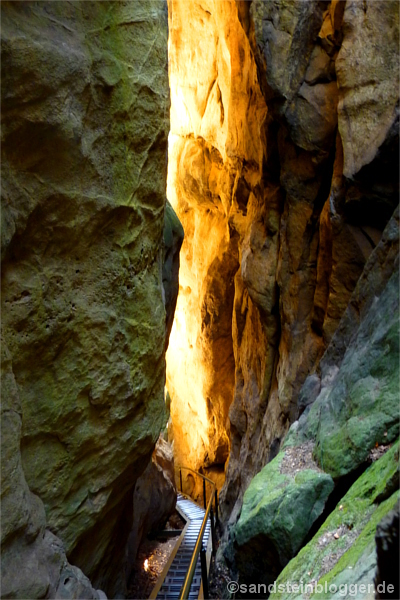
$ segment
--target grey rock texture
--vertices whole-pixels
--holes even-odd
[[[313,565],[318,564],[319,579],[331,571],[335,582],[372,583],[376,560],[368,514],[361,510],[359,516],[359,531],[339,545],[340,549],[335,561],[354,544],[357,570],[349,576],[334,569],[327,569],[318,557],[321,534],[317,534],[309,546],[308,569],[303,568],[300,557],[293,558],[300,548],[312,526],[310,507],[315,506],[309,488],[302,489],[301,471],[295,468],[293,484],[278,469],[290,447],[292,455],[300,454],[305,443],[313,445],[313,457],[323,472],[318,483],[324,483],[325,476],[330,482],[323,497],[326,503],[334,490],[333,480],[338,487],[346,481],[357,479],[350,491],[371,504],[371,480],[375,488],[374,503],[382,506],[381,510],[398,495],[398,442],[381,461],[387,471],[380,472],[378,464],[360,476],[360,469],[366,466],[373,450],[396,442],[399,436],[399,330],[398,209],[388,224],[378,245],[368,260],[345,313],[320,363],[323,374],[320,380],[316,373],[308,377],[299,394],[304,410],[299,420],[293,424],[277,457],[266,465],[252,480],[245,493],[238,523],[228,530],[230,537],[224,552],[226,560],[238,571],[241,581],[273,583],[282,568],[287,566],[277,581],[295,581],[291,571],[302,572],[300,577],[308,581]],[[346,504],[346,495],[337,505],[335,514],[329,516],[322,529],[336,533],[336,539],[341,539],[347,530],[334,531],[331,522],[340,522],[340,512]],[[368,548],[356,537],[365,526]],[[343,519],[350,532],[353,525],[344,514]],[[351,318],[350,313],[356,306],[358,318]],[[268,550],[264,556],[261,551],[264,544]],[[341,353],[335,343],[341,341]],[[370,470],[372,474],[370,481],[366,475]],[[304,533],[299,542],[299,531]],[[276,598],[288,596],[279,593]]]
[[[45,510],[42,500],[31,492],[28,486],[22,466],[20,449],[22,422],[22,408],[17,386],[12,369],[11,356],[2,338],[1,349],[1,445],[2,469],[1,509],[2,515],[1,542],[2,549],[1,562],[1,578],[2,598],[84,598],[97,600],[102,597],[92,586],[89,580],[79,568],[69,565],[62,541],[47,528]]]

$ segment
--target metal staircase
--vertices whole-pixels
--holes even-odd
[[[177,551],[169,567],[164,580],[158,592],[153,596],[155,589],[150,597],[159,600],[172,600],[180,598],[180,593],[188,571],[193,554],[195,546],[205,514],[205,510],[197,505],[190,499],[179,494],[177,501],[177,509],[187,522],[180,541]],[[189,600],[197,600],[199,596],[201,585],[201,572],[200,555],[197,560],[194,576],[190,587]],[[207,546],[209,540],[211,528],[210,518],[208,518],[203,539],[203,543]]]
[[[178,494],[176,508],[186,523],[173,551],[150,596],[150,600],[181,600],[186,599],[195,600],[208,597],[208,573],[212,554],[215,550],[215,539],[214,516],[212,505],[215,497],[215,515],[218,519],[217,494],[215,490],[215,484],[203,475],[188,469],[203,478],[204,509],[182,493]],[[206,480],[212,485],[212,493],[206,505]],[[180,473],[181,491],[182,483],[181,469],[186,467],[180,467]]]

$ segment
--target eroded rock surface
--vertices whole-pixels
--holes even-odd
[[[279,0],[263,1],[169,0],[169,70],[172,102],[167,195],[185,229],[177,314],[168,349],[168,376],[175,458],[181,464],[204,469],[219,481],[224,520],[233,528],[241,510],[243,495],[255,474],[277,455],[292,423],[303,413],[292,433],[300,436],[301,425],[324,405],[330,417],[318,441],[314,454],[336,479],[353,468],[332,455],[327,468],[322,455],[328,441],[342,440],[354,412],[357,432],[364,395],[372,407],[378,374],[361,370],[363,343],[375,334],[367,362],[379,350],[385,376],[378,395],[388,393],[392,404],[396,385],[389,377],[394,355],[394,282],[387,284],[396,267],[396,220],[381,235],[398,202],[398,2],[389,0],[382,6],[371,0]],[[2,163],[6,174],[2,182],[2,322],[9,372],[19,398],[6,415],[12,422],[15,471],[5,471],[4,499],[23,496],[22,512],[11,510],[4,549],[12,557],[11,539],[32,549],[47,525],[63,541],[68,559],[113,595],[119,586],[114,577],[131,526],[133,487],[148,462],[160,429],[165,425],[164,390],[165,311],[174,307],[174,275],[182,232],[172,213],[164,210],[168,98],[165,3],[164,2],[2,3]],[[379,441],[396,435],[391,407],[384,419],[369,418],[370,426],[357,438],[352,460],[363,463],[373,433]],[[332,381],[346,383],[351,399],[350,413],[332,389]],[[373,296],[384,298],[387,326],[379,325],[380,313]],[[43,592],[47,574],[45,566],[34,594]],[[6,482],[14,476],[19,478],[15,488]],[[365,386],[357,391],[356,372]],[[332,394],[332,404],[321,403]]]
[[[132,517],[132,496],[135,482],[146,466],[165,420],[164,395],[165,371],[165,312],[162,287],[163,238],[168,117],[167,42],[167,14],[164,2],[84,2],[2,3],[2,324],[4,344],[8,348],[7,369],[15,384],[13,394],[18,395],[18,406],[6,412],[16,437],[1,459],[18,466],[18,477],[8,465],[3,472],[2,500],[10,509],[3,513],[4,565],[20,546],[36,556],[39,568],[31,570],[31,589],[25,587],[25,577],[10,583],[3,567],[3,597],[54,597],[53,575],[46,592],[46,570],[54,551],[64,565],[65,555],[56,549],[43,559],[45,526],[61,539],[70,562],[80,567],[93,583],[112,595],[121,570],[123,552]],[[88,587],[81,587],[78,596],[92,597]]]
[[[232,338],[232,314],[236,283],[235,276],[239,268],[238,229],[245,235],[247,204],[263,205],[263,192],[260,187],[263,150],[262,141],[266,106],[257,84],[257,71],[247,36],[241,25],[237,5],[233,2],[183,2],[172,0],[169,4],[169,60],[171,95],[171,129],[169,146],[168,197],[184,227],[185,237],[181,254],[180,287],[176,315],[167,356],[167,384],[170,396],[176,462],[196,468],[203,467],[223,470],[229,451],[227,427],[228,410],[232,400],[235,376],[234,344]],[[245,118],[249,110],[255,119]]]
[[[18,389],[12,367],[11,355],[2,338],[1,349],[1,448],[2,463],[1,467],[2,485],[1,501],[2,521],[1,535],[2,553],[1,559],[2,563],[1,576],[2,596],[6,598],[78,598],[99,599],[105,597],[100,591],[96,591],[81,570],[69,564],[62,541],[46,527],[46,514],[42,500],[29,489],[22,466],[20,449],[22,422],[22,407]]]
[[[356,450],[331,457],[328,473],[338,479],[364,462],[373,444],[397,435],[394,408],[397,350],[393,337],[396,310],[395,282],[387,283],[397,267],[395,220],[381,237],[398,203],[398,55],[399,3],[387,1],[383,10],[369,0],[340,1],[298,0],[226,2],[172,0],[169,4],[170,34],[170,74],[172,98],[168,195],[185,227],[177,316],[168,357],[168,380],[176,457],[181,462],[226,473],[220,501],[226,526],[224,545],[241,512],[243,496],[255,474],[277,455],[291,425],[333,381],[340,368],[349,394],[326,403],[327,422],[321,413],[321,435],[314,452],[324,466],[319,452],[330,439],[331,451],[344,440],[349,422],[359,433]],[[385,366],[380,379],[371,365],[376,352]],[[382,299],[385,316],[372,307],[375,295]],[[364,396],[369,417],[361,435]],[[369,358],[364,365],[362,349],[371,338]],[[390,401],[382,417],[373,418],[383,408],[386,392]],[[348,461],[348,469],[340,467],[341,460]]]
[[[312,445],[314,459],[323,473],[307,480],[315,494],[326,476],[332,485],[326,484],[322,498],[317,494],[318,502],[327,503],[335,489],[336,498],[350,478],[353,482],[370,459],[375,446],[396,442],[399,435],[399,341],[398,210],[386,227],[378,247],[371,255],[353,294],[347,309],[320,364],[323,375],[320,381],[315,374],[306,381],[300,393],[300,398],[313,395],[299,420],[293,424],[277,457],[266,465],[252,480],[244,496],[239,520],[230,532],[230,539],[225,550],[226,559],[238,573],[243,582],[254,580],[269,584],[273,583],[282,567],[297,553],[322,510],[311,519],[315,498],[299,476],[309,472],[293,461],[294,483],[285,481],[286,474],[278,473],[278,465],[282,464],[289,449],[293,456],[302,455],[304,446]],[[385,483],[374,481],[381,489],[377,494],[377,502],[387,499],[398,487],[398,471],[392,468],[399,450],[390,451],[391,460]],[[360,579],[350,578],[352,583],[372,583],[374,568],[374,546],[369,543],[367,555],[361,558],[357,568]],[[345,553],[354,543],[354,551],[362,546],[350,535],[345,545],[337,544]],[[269,551],[267,557],[255,549],[265,542]],[[341,341],[346,340],[341,352],[335,343],[342,331]],[[322,580],[327,571],[321,567],[315,580]],[[349,317],[349,313],[357,307],[358,319]],[[301,564],[296,557],[292,560],[294,567]],[[361,476],[359,484],[363,490],[366,485]],[[368,524],[369,538],[374,530]],[[333,540],[344,535],[341,530]],[[277,583],[287,580],[279,576]],[[338,582],[349,580],[339,576]],[[325,524],[328,529],[331,515]],[[361,513],[366,523],[369,518]],[[340,574],[339,567],[333,573]]]
[[[399,288],[398,284],[399,242],[398,208],[383,233],[380,243],[370,257],[354,291],[348,306],[316,373],[307,379],[300,393],[300,398],[308,397],[308,405],[298,422],[294,423],[285,441],[285,446],[298,444],[311,439],[317,442],[314,453],[319,464],[336,479],[348,474],[364,463],[373,445],[394,441],[399,435],[398,393],[399,351],[398,339],[399,313]]]
[[[397,53],[393,46],[398,30],[398,6],[389,1],[375,20],[376,4],[357,2],[286,1],[282,2],[182,2],[175,0],[169,3],[170,34],[171,128],[169,151],[168,195],[185,227],[179,300],[168,360],[168,377],[176,457],[180,463],[222,471],[225,463],[226,482],[221,495],[225,519],[231,514],[236,520],[243,494],[253,475],[277,453],[290,425],[299,416],[298,394],[307,376],[314,371],[340,321],[363,269],[398,201],[398,134],[396,105],[398,88]],[[364,152],[351,130],[361,131],[372,123],[378,132],[372,153]],[[303,399],[302,411],[309,400]]]
[[[384,228],[398,202],[398,150],[392,145],[398,138],[397,114],[391,86],[398,76],[394,63],[398,64],[398,55],[391,43],[398,30],[398,6],[389,2],[371,29],[360,17],[361,2],[255,2],[251,6],[254,29],[253,48],[259,68],[259,79],[268,107],[264,170],[265,204],[261,211],[275,211],[274,228],[263,217],[264,239],[262,261],[249,261],[242,249],[241,270],[246,272],[242,294],[249,294],[252,307],[247,316],[237,290],[234,306],[242,307],[239,321],[234,310],[233,336],[236,364],[234,399],[230,409],[231,453],[222,496],[225,513],[234,523],[240,510],[241,497],[253,474],[277,453],[290,425],[309,401],[307,392],[298,404],[299,393],[307,376],[314,371],[337,328],[367,261],[380,239]],[[357,111],[346,113],[347,127],[355,127],[360,120],[366,128],[369,122],[386,132],[373,154],[350,173],[348,167],[351,153],[358,153],[358,140],[343,133],[344,105],[357,96]],[[369,78],[381,90],[388,108],[371,118]],[[271,302],[267,307],[253,292],[255,279]],[[270,366],[257,381],[256,356],[260,366],[267,360]],[[260,336],[260,327],[255,325],[254,312],[258,313],[266,335]],[[311,386],[314,399],[321,386],[317,376]],[[368,47],[367,55],[358,52],[360,36]],[[360,64],[354,79],[349,76],[355,69],[356,53]],[[377,43],[384,31],[388,34],[388,42]],[[367,56],[373,47],[376,54],[371,64]],[[274,243],[276,247],[275,259],[267,251]],[[252,244],[252,255],[261,256]],[[378,272],[381,267],[378,261],[373,268]],[[242,323],[238,331],[235,322]]]

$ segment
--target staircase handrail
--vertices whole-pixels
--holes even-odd
[[[174,468],[179,469],[180,473],[182,469],[188,470],[200,476],[203,480],[203,486],[204,500],[205,498],[205,481],[208,481],[212,487],[212,491],[206,508],[205,505],[205,513],[192,556],[189,566],[187,570],[185,579],[180,592],[180,600],[188,600],[190,589],[193,579],[197,562],[202,546],[203,538],[206,526],[207,520],[211,512],[211,528],[212,538],[215,534],[213,530],[214,526],[213,522],[212,501],[215,494],[216,506],[216,516],[218,511],[217,502],[217,491],[215,483],[211,479],[189,467],[181,465]],[[202,567],[203,590],[205,598],[208,595],[206,591],[208,587],[207,580],[204,582],[204,571]],[[214,546],[214,538],[213,540],[213,548]],[[205,572],[205,576],[207,576],[207,572]],[[182,479],[181,481],[181,488],[182,486]]]

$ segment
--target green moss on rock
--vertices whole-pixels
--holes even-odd
[[[324,509],[325,503],[333,489],[333,482],[331,476],[316,470],[306,469],[293,475],[281,474],[281,465],[285,452],[281,452],[274,460],[267,464],[264,468],[252,481],[244,496],[242,511],[240,518],[234,530],[234,538],[237,545],[237,555],[238,563],[242,564],[241,571],[245,571],[246,554],[249,547],[254,539],[261,540],[274,549],[274,561],[279,565],[270,565],[273,573],[280,564],[281,569],[295,555],[303,543],[312,525]],[[268,564],[264,565],[264,557],[260,556],[260,572],[267,570],[264,575],[268,581]]]
[[[166,157],[169,122],[169,97],[167,51],[167,6],[163,0],[140,0],[133,2],[76,2],[2,3],[2,151],[4,204],[2,211],[2,327],[20,399],[22,465],[29,488],[44,502],[48,527],[63,540],[67,556],[111,596],[124,587],[115,578],[121,577],[124,547],[131,516],[128,507],[136,480],[145,467],[166,419],[164,400],[165,366],[165,307],[161,276],[166,184]]]
[[[344,496],[314,537],[285,568],[276,581],[277,586],[303,582],[304,586],[313,582],[323,585],[348,585],[358,583],[371,584],[375,567],[375,542],[374,538],[377,524],[395,505],[400,495],[398,490],[379,503],[380,499],[384,498],[398,472],[399,446],[398,441],[387,453],[369,467]],[[271,598],[283,600],[287,598],[306,598],[301,594],[297,594],[277,591],[271,594]],[[312,598],[326,598],[326,592],[313,594]]]
[[[379,298],[376,298],[360,325],[355,338],[347,349],[339,370],[330,383],[325,385],[315,401],[292,426],[285,441],[284,447],[297,446],[306,440],[315,440],[314,456],[323,470],[331,474],[334,479],[338,479],[354,470],[366,461],[369,453],[376,443],[381,444],[395,440],[399,434],[399,314],[399,275],[396,270],[391,277]]]
[[[382,443],[396,439],[399,433],[399,314],[398,310],[399,296],[399,282],[398,273],[394,273],[381,296],[372,306],[367,316],[360,326],[356,341],[347,351],[341,367],[339,375],[321,413],[315,448],[315,456],[320,465],[335,478],[342,476],[350,472],[365,461],[371,448],[377,443]]]

